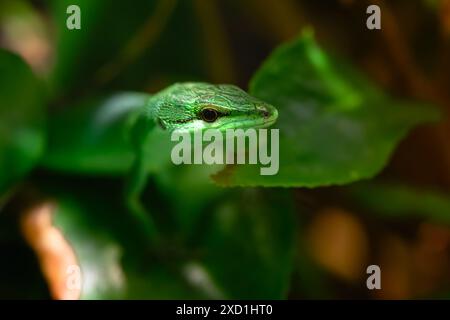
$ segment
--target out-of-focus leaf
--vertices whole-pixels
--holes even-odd
[[[210,179],[210,175],[218,170],[222,166],[218,165],[187,165],[177,166],[173,165],[166,168],[169,170],[163,170],[156,175],[155,178],[158,188],[167,203],[166,208],[170,207],[174,214],[172,222],[179,237],[190,237],[198,231],[194,227],[200,223],[206,210],[216,206],[220,199],[232,195],[229,190],[219,187]],[[176,195],[177,201],[173,201],[173,195]]]
[[[132,138],[130,133],[135,119],[149,98],[149,94],[130,92],[123,92],[110,95],[103,95],[84,99],[70,106],[65,110],[61,110],[51,115],[49,121],[49,137],[47,150],[40,164],[48,169],[74,173],[95,174],[125,175],[130,171],[135,154],[132,145]],[[170,153],[174,144],[170,140],[170,133],[157,129],[152,129],[146,146],[151,157],[147,159],[148,172],[159,171],[170,163]]]
[[[204,59],[199,54],[198,25],[193,15],[190,2],[173,0],[134,0],[132,5],[122,1],[96,0],[57,0],[51,2],[54,23],[57,30],[57,60],[52,76],[52,83],[56,94],[69,91],[90,90],[95,87],[101,86],[106,82],[113,82],[113,88],[141,90],[151,82],[172,81],[167,77],[187,75],[202,76],[202,64]],[[66,21],[69,16],[66,12],[69,5],[78,5],[81,11],[81,30],[69,30],[66,26]]]
[[[278,299],[286,297],[293,264],[295,240],[294,232],[295,228],[292,199],[290,192],[281,190],[266,190],[246,189],[239,192],[221,202],[216,210],[211,210],[209,214],[201,223],[206,234],[198,239],[198,248],[199,256],[196,262],[214,283],[214,288],[222,294],[218,297],[238,299]]]
[[[113,95],[90,98],[80,102],[63,111],[52,115],[49,120],[49,138],[47,151],[41,163],[44,167],[71,172],[88,172],[104,173],[125,172],[130,168],[133,156],[128,132],[131,126],[130,115],[135,111],[145,105],[149,95],[138,93],[118,93]]]
[[[15,55],[0,49],[0,195],[7,191],[10,186],[22,178],[33,167],[43,151],[45,139],[44,124],[44,111],[42,87],[41,84],[33,74],[31,70],[20,58]]]
[[[404,185],[383,183],[360,183],[346,189],[351,197],[357,204],[369,209],[369,211],[386,218],[399,219],[405,218],[410,219],[414,217],[421,218],[439,223],[450,224],[450,196],[440,192],[412,187]]]
[[[61,183],[46,179],[45,187],[58,204],[54,216],[54,226],[60,230],[74,251],[81,268],[83,299],[118,298],[272,298],[282,298],[286,295],[292,268],[295,244],[292,201],[289,191],[274,190],[263,192],[256,190],[232,193],[215,204],[209,203],[202,219],[197,219],[193,228],[196,232],[187,243],[168,242],[158,249],[163,253],[163,257],[154,254],[147,245],[135,222],[122,206],[119,183],[111,181],[90,180],[87,185],[85,179],[75,179],[70,183],[71,187],[61,187]],[[189,195],[189,185],[184,192]]]
[[[183,266],[184,274],[189,281],[197,284],[211,298],[284,298],[287,290],[294,259],[295,233],[292,196],[288,190],[224,189],[212,185],[208,175],[217,168],[210,166],[193,165],[195,166],[181,166],[157,175],[157,183],[164,200],[168,205],[164,206],[166,218],[172,222],[172,231],[176,240],[182,242],[190,254]],[[161,195],[149,194],[144,199],[151,197],[150,204],[157,199],[161,201]],[[158,208],[164,207],[160,203]]]
[[[275,126],[280,129],[280,168],[278,174],[270,176],[261,176],[257,165],[242,165],[230,167],[220,173],[215,179],[221,184],[232,185],[317,187],[325,185],[349,183],[360,179],[372,177],[383,168],[396,145],[410,129],[419,124],[438,119],[437,111],[425,105],[393,100],[385,95],[360,74],[346,63],[330,56],[318,47],[310,33],[304,35],[290,43],[283,45],[274,52],[255,75],[251,82],[250,93],[276,106],[279,111],[279,119]]]
[[[128,299],[132,298],[147,299],[176,299],[199,298],[204,296],[184,279],[179,267],[183,263],[175,257],[168,262],[163,261],[153,255],[142,234],[140,234],[132,217],[122,206],[119,185],[113,181],[86,180],[78,179],[71,182],[72,187],[61,188],[61,184],[46,182],[47,188],[53,196],[57,204],[54,216],[54,226],[59,229],[74,251],[81,269],[82,299]]]

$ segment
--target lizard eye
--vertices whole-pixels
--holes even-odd
[[[218,116],[219,116],[217,111],[215,109],[209,108],[205,108],[201,111],[200,115],[203,121],[208,122],[213,122],[217,120]]]

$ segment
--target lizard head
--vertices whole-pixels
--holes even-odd
[[[227,129],[262,128],[272,125],[278,117],[278,113],[276,108],[264,102],[249,95],[244,91],[237,87],[232,85],[215,85],[204,83],[178,83],[167,88],[151,98],[147,110],[148,114],[151,118],[156,119],[157,123],[164,129],[171,130],[183,130],[192,131],[208,129],[217,129],[223,131]]]

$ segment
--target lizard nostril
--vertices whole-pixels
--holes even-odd
[[[257,108],[259,112],[264,118],[268,118],[270,116],[270,112],[268,108],[264,106],[258,106]]]

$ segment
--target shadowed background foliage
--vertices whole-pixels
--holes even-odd
[[[0,2],[0,52],[0,256],[0,298],[194,298],[421,298],[450,296],[450,120],[450,0],[341,1],[275,0],[149,0],[122,1],[10,0]],[[199,166],[168,167],[150,179],[144,197],[169,241],[155,253],[143,245],[143,237],[135,230],[120,199],[124,178],[51,171],[41,164],[51,150],[60,150],[63,160],[80,140],[76,117],[65,123],[59,117],[81,107],[100,108],[105,98],[118,91],[155,92],[177,81],[200,81],[235,84],[280,108],[280,174],[262,178],[251,165],[224,169]],[[373,263],[382,267],[382,290],[366,290],[366,268]],[[82,11],[82,30],[66,29],[66,6],[77,3]],[[365,25],[369,3],[381,6],[382,30],[368,31]],[[83,274],[82,291],[71,290],[66,265],[80,264]]]

